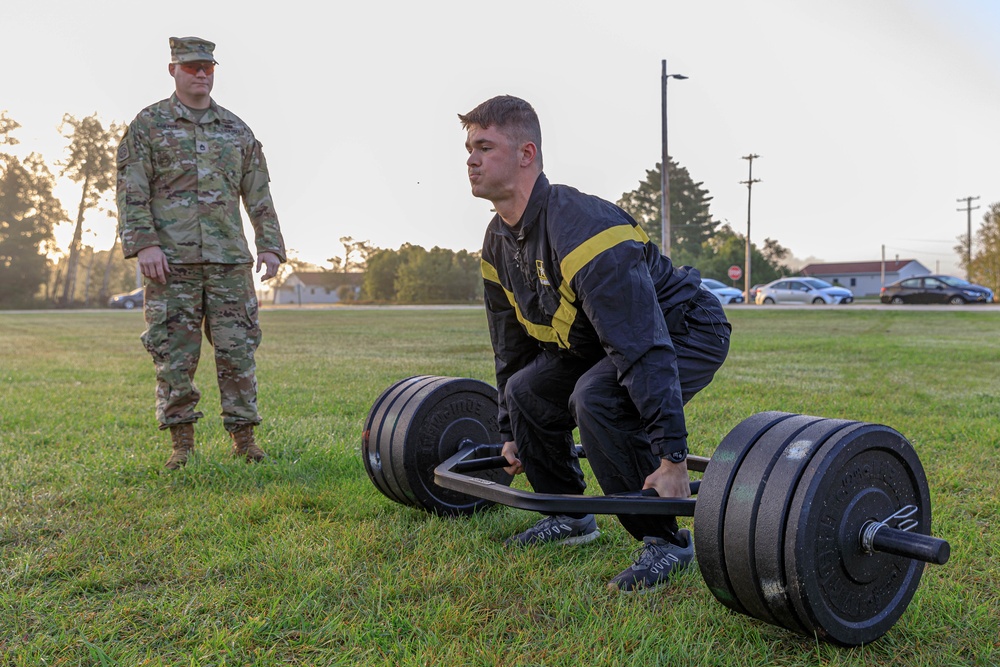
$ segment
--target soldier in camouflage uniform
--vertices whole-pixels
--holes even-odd
[[[195,409],[201,395],[193,382],[200,355],[202,328],[214,349],[224,425],[233,438],[233,456],[260,462],[266,455],[255,442],[253,429],[259,422],[254,355],[261,338],[252,272],[253,260],[243,230],[239,202],[244,203],[255,233],[257,273],[264,267],[263,281],[272,278],[286,257],[283,241],[269,191],[269,176],[261,145],[243,121],[211,100],[215,64],[213,43],[196,37],[170,38],[171,62],[168,69],[176,84],[172,97],[145,108],[128,127],[117,151],[119,231],[125,257],[137,257],[144,278],[146,330],[140,339],[153,358],[156,370],[156,415],[162,429],[170,429],[173,452],[165,467],[174,470],[185,464],[194,445],[194,423],[204,415]]]

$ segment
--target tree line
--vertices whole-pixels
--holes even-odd
[[[4,148],[18,145],[16,131],[21,126],[4,111],[0,115],[0,308],[25,308],[105,305],[111,294],[132,289],[136,283],[134,262],[124,261],[116,234],[111,249],[99,250],[84,242],[86,216],[90,212],[106,212],[114,225],[115,210],[105,199],[114,191],[116,175],[115,150],[124,127],[114,123],[105,127],[96,114],[82,119],[65,114],[58,129],[68,142],[66,156],[55,164],[59,172],[54,173],[39,155],[33,152],[21,160]],[[80,186],[80,198],[73,220],[54,193],[57,177],[65,177]],[[73,224],[73,235],[68,248],[56,247],[55,228],[66,223]]]
[[[4,148],[17,145],[16,130],[21,126],[4,111],[0,112],[0,308],[104,306],[111,294],[128,291],[136,285],[135,260],[125,260],[116,234],[110,249],[98,249],[85,242],[87,214],[105,212],[113,225],[116,211],[112,201],[116,179],[115,150],[125,125],[111,123],[105,126],[95,114],[80,120],[66,113],[58,130],[67,140],[67,152],[52,171],[37,152],[20,159]],[[317,267],[292,257],[282,267],[277,286],[295,271],[318,270],[365,273],[361,293],[344,295],[376,303],[449,303],[481,300],[482,294],[479,253],[405,244],[396,250],[373,247],[369,242],[343,237],[344,256],[327,259],[332,268]],[[703,182],[696,182],[685,168],[670,158],[671,258],[675,264],[697,267],[702,276],[724,280],[729,266],[745,264],[745,236],[711,217],[711,197]],[[971,280],[1000,292],[1000,201],[989,208],[973,240],[960,235],[956,250]],[[616,203],[635,218],[653,240],[661,239],[661,163],[657,163],[633,191],[624,193]],[[776,240],[767,237],[761,245],[751,243],[751,269],[755,282],[764,283],[794,272],[786,263],[792,254]],[[75,217],[71,218],[54,192],[57,178],[67,178],[81,187]],[[68,248],[57,247],[54,230],[64,224],[73,224],[73,234]]]
[[[395,250],[372,246],[369,241],[356,241],[351,237],[343,237],[339,240],[344,247],[344,255],[329,258],[330,269],[299,260],[290,250],[288,261],[280,267],[275,286],[280,288],[293,273],[324,271],[343,274],[352,273],[364,273],[360,294],[346,286],[338,292],[342,301],[352,300],[370,303],[429,304],[470,302],[482,299],[483,291],[479,252],[457,251],[435,247],[428,250],[420,246],[407,243]]]

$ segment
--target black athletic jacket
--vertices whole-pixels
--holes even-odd
[[[516,233],[497,214],[488,226],[481,255],[486,307],[494,351],[500,407],[500,429],[504,442],[513,438],[504,396],[506,381],[544,348],[561,353],[597,360],[608,354],[617,368],[619,380],[640,412],[655,453],[662,456],[685,448],[687,434],[674,348],[667,325],[673,311],[682,318],[686,303],[699,293],[700,274],[691,267],[674,267],[626,212],[608,202],[564,185],[550,185],[544,173],[539,175]]]

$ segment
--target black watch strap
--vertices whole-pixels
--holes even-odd
[[[660,458],[670,461],[674,463],[680,463],[686,460],[688,454],[688,450],[686,447],[681,450],[664,455]]]

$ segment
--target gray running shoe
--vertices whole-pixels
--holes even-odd
[[[686,547],[681,547],[662,539],[654,537],[645,537],[643,546],[637,555],[634,564],[612,579],[607,588],[613,591],[632,592],[651,589],[667,582],[672,575],[688,567],[694,560],[693,540],[688,530],[679,530],[676,536],[686,541]]]
[[[551,542],[556,542],[561,545],[572,545],[588,543],[600,535],[594,515],[590,515],[577,519],[562,515],[542,517],[535,525],[523,532],[512,536],[505,541],[505,546],[523,546]]]

